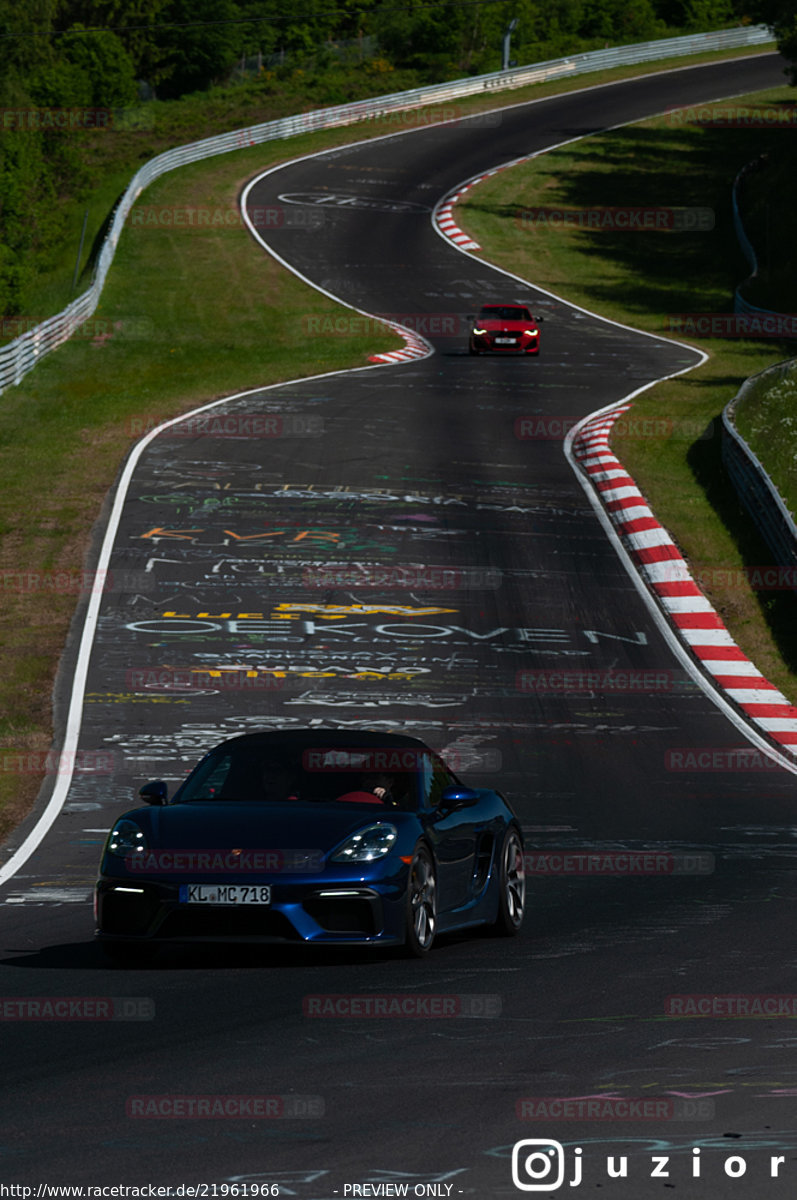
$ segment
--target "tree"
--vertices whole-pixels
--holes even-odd
[[[791,85],[797,86],[797,0],[750,0],[747,11],[752,20],[768,25],[772,28],[777,39],[778,48],[789,64],[788,71]]]
[[[406,7],[399,7],[390,0],[375,11],[372,24],[380,46],[396,66],[428,70],[443,62],[459,59],[463,38],[464,11],[460,6],[432,7],[427,8],[409,1]]]
[[[58,10],[58,27],[68,31],[78,26],[112,33],[119,41],[132,62],[133,77],[155,83],[159,80],[164,53],[159,44],[159,26],[169,0],[61,0]]]
[[[75,24],[60,41],[59,49],[61,57],[71,67],[81,72],[88,81],[90,96],[88,103],[106,107],[120,107],[134,103],[137,93],[133,61],[119,37],[111,31],[87,32],[81,24]]]
[[[187,93],[204,89],[226,77],[239,55],[240,29],[234,22],[242,16],[235,0],[171,0],[160,16],[164,27],[158,31],[157,43],[164,56],[159,70],[161,78],[157,93],[163,98],[172,98]]]
[[[51,35],[57,0],[32,0],[23,4],[16,0],[0,0],[0,30],[2,34],[0,41],[0,82],[13,76],[22,77],[39,65],[51,62],[53,58]]]

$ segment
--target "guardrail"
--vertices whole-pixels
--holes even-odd
[[[223,134],[169,150],[151,159],[134,176],[114,212],[112,223],[101,248],[91,287],[60,313],[38,324],[0,350],[0,392],[17,383],[37,364],[41,357],[63,344],[95,311],[127,217],[142,190],[156,178],[183,165],[239,149],[289,137],[311,130],[347,125],[388,114],[487,92],[517,88],[531,84],[621,65],[628,65],[709,51],[760,45],[774,40],[769,27],[761,25],[667,39],[590,52],[513,69],[308,112]]]
[[[782,315],[751,303],[742,295],[742,288],[757,280],[759,268],[757,255],[744,227],[739,200],[741,188],[748,175],[761,167],[761,158],[757,158],[743,166],[734,180],[732,188],[732,203],[733,225],[737,240],[750,268],[750,275],[734,289],[734,312],[749,315],[776,316]]]
[[[750,269],[750,276],[734,290],[734,312],[740,312],[761,311],[747,301],[741,294],[741,289],[744,284],[756,278],[758,273],[758,260],[753,246],[748,237],[742,220],[739,199],[740,191],[743,183],[749,173],[757,168],[761,160],[757,159],[744,165],[734,179],[731,192],[733,225],[737,241]]]
[[[762,390],[768,390],[795,370],[797,358],[772,366],[746,380],[735,397],[725,406],[722,416],[722,460],[741,503],[751,517],[772,554],[776,565],[796,569],[793,578],[797,579],[797,525],[772,479],[734,424],[735,409],[739,402]]]
[[[734,289],[734,312],[754,318],[758,318],[770,328],[782,328],[784,337],[793,337],[797,324],[794,314],[787,314],[755,305],[742,294],[742,288],[755,282],[759,276],[759,264],[757,254],[746,232],[741,214],[740,193],[743,184],[749,174],[760,168],[765,156],[760,156],[744,166],[736,176],[732,189],[732,203],[733,225],[737,240],[751,270],[747,278]]]

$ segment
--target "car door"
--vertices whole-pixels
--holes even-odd
[[[422,783],[427,830],[438,865],[438,914],[461,907],[471,899],[477,836],[479,805],[463,804],[453,806],[444,804],[441,797],[447,788],[463,786],[437,756],[429,755],[422,772]]]

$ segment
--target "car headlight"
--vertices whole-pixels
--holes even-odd
[[[481,336],[487,334],[488,330],[486,329],[478,328],[474,327],[472,331],[474,336]]]
[[[534,329],[535,330],[525,330],[524,333],[528,336],[538,336],[538,330]]]
[[[106,847],[108,853],[125,858],[144,853],[148,847],[144,833],[134,821],[123,818],[117,821],[110,833]]]
[[[396,827],[391,824],[380,822],[369,826],[348,838],[331,857],[330,861],[338,863],[345,862],[371,862],[383,857],[392,849],[396,842],[398,834]]]

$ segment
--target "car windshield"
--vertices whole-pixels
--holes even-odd
[[[526,321],[532,321],[533,319],[528,308],[524,307],[500,306],[486,306],[481,309],[479,316],[481,320]]]
[[[372,750],[361,750],[300,747],[282,750],[274,745],[231,743],[214,751],[197,767],[174,799],[181,803],[232,802],[275,803],[298,802],[327,803],[337,802],[407,809],[417,808],[420,780],[426,756],[412,750],[406,763],[398,753],[376,760]]]

